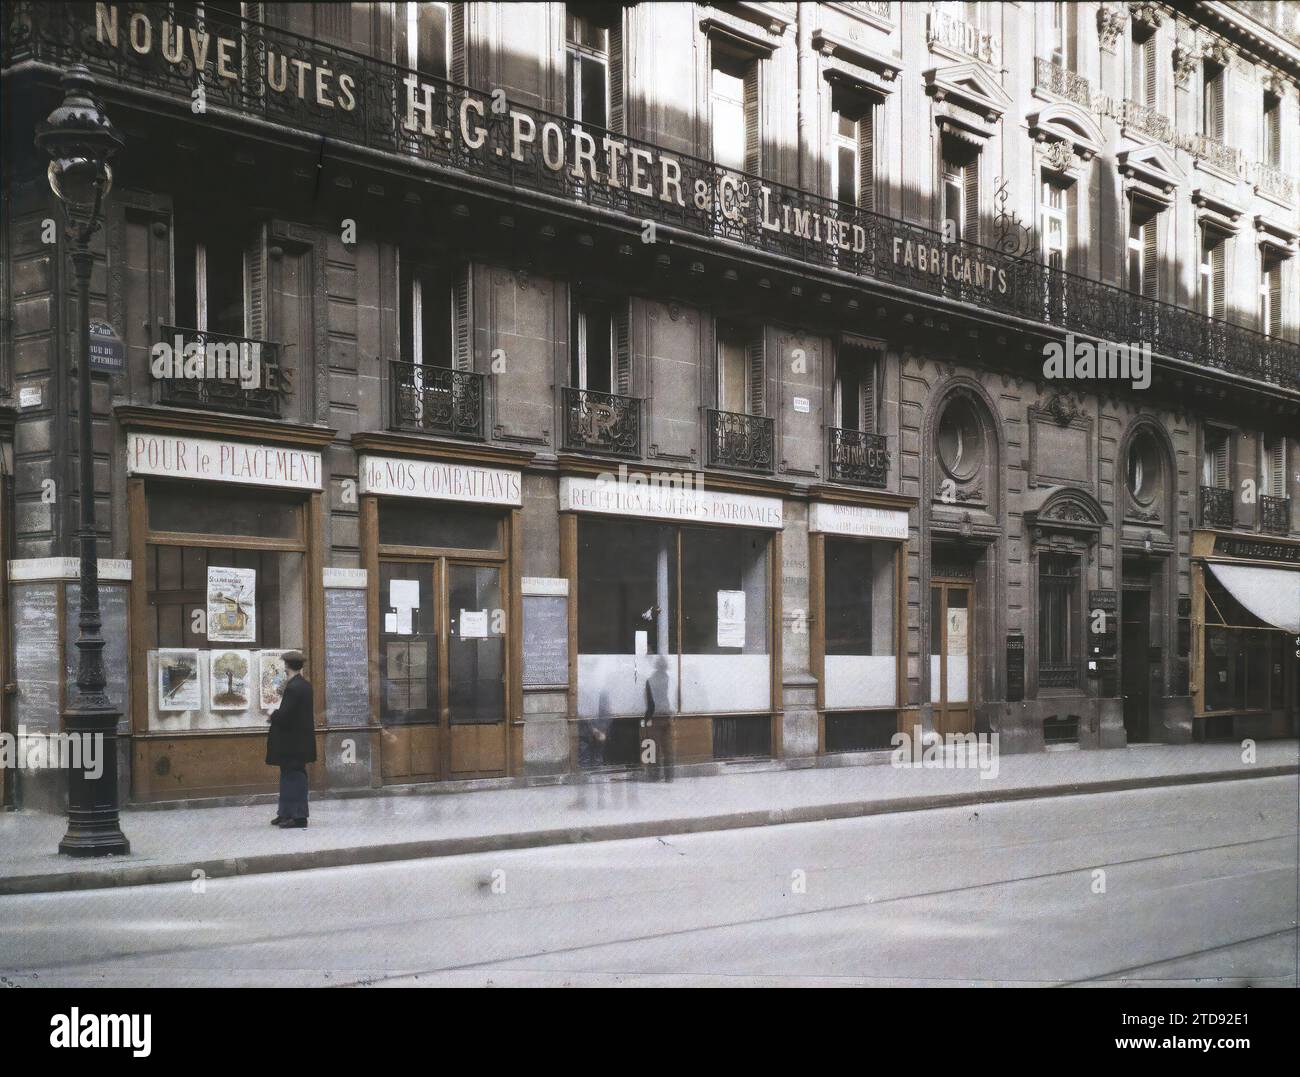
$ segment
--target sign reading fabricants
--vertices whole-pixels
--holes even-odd
[[[522,477],[519,471],[472,465],[423,460],[363,455],[360,462],[360,492],[364,494],[391,495],[496,505],[522,506]]]
[[[902,540],[908,538],[908,515],[907,511],[823,502],[812,502],[809,531],[852,536]]]
[[[127,474],[171,478],[183,478],[320,491],[322,480],[322,465],[320,452],[286,446],[204,439],[177,434],[129,431],[127,435]]]
[[[564,477],[561,481],[561,511],[590,512],[613,515],[646,517],[665,520],[779,529],[783,528],[783,505],[780,499],[665,484],[630,482],[614,479]]]

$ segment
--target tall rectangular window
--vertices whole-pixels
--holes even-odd
[[[1075,4],[1063,2],[1054,2],[1047,5],[1050,9],[1048,33],[1049,57],[1052,63],[1067,70],[1074,71],[1076,66],[1076,51],[1074,26]]]
[[[580,299],[574,303],[572,310],[570,361],[570,387],[599,392],[627,395],[630,391],[630,383],[626,307],[598,300]]]
[[[761,416],[765,411],[765,367],[761,332],[726,323],[719,323],[716,330],[717,395],[719,410]]]
[[[1043,247],[1043,255],[1048,265],[1055,269],[1065,269],[1069,240],[1069,233],[1067,209],[1067,193],[1063,186],[1044,176],[1040,190],[1040,231]]]
[[[1207,427],[1203,449],[1201,486],[1225,489],[1230,487],[1229,474],[1229,452],[1230,440],[1227,431]]]
[[[1259,481],[1259,491],[1262,495],[1278,498],[1287,496],[1286,469],[1286,438],[1280,435],[1263,435],[1260,440]]]
[[[970,242],[979,242],[979,154],[974,148],[963,145],[952,139],[945,139],[943,147],[941,191],[942,195],[941,214],[945,236],[950,232],[958,239]]]
[[[875,433],[877,424],[877,398],[876,387],[877,369],[876,354],[864,348],[845,341],[840,347],[836,359],[836,376],[834,386],[835,423],[841,429]]]
[[[414,254],[403,251],[399,256],[400,293],[398,297],[401,361],[418,365],[450,367],[454,365],[455,296],[451,274],[444,268],[423,260]]]
[[[1202,230],[1202,255],[1200,268],[1201,284],[1202,312],[1212,317],[1222,319],[1226,317],[1226,236],[1210,227]]]
[[[1075,646],[1078,630],[1075,624],[1075,613],[1078,600],[1079,562],[1077,558],[1059,555],[1043,555],[1039,561],[1039,615],[1038,620],[1040,676],[1040,684],[1044,680],[1042,667],[1056,667],[1061,670],[1076,661]]]
[[[761,167],[759,120],[759,85],[760,59],[734,51],[714,41],[710,87],[710,114],[713,160],[721,166],[739,171],[757,173]]]
[[[240,225],[237,218],[210,206],[201,212],[193,207],[179,207],[175,213],[173,236],[173,302],[176,325],[181,328],[262,339],[266,336],[265,313],[266,261],[265,229],[260,225]]]
[[[1274,168],[1281,167],[1281,99],[1275,94],[1265,91],[1263,95],[1263,114],[1261,140],[1263,163]]]
[[[1137,103],[1153,107],[1157,105],[1157,75],[1159,66],[1156,51],[1156,31],[1134,22],[1130,44],[1131,54],[1131,96]]]
[[[837,201],[871,211],[876,208],[875,143],[875,101],[864,95],[855,94],[836,85],[832,93],[831,194]]]
[[[1136,201],[1130,210],[1130,225],[1128,242],[1129,290],[1157,300],[1160,296],[1158,239],[1158,210]]]
[[[1265,251],[1261,253],[1261,261],[1259,295],[1259,321],[1261,331],[1267,335],[1282,336],[1282,259]]]
[[[1202,64],[1202,113],[1201,134],[1221,142],[1224,137],[1224,107],[1225,72],[1222,67],[1207,60]]]
[[[610,62],[610,31],[606,27],[597,25],[589,18],[569,10],[566,14],[566,106],[569,117],[576,121],[598,128],[609,128]]]
[[[450,74],[450,60],[451,42],[450,26],[451,18],[448,4],[439,2],[406,2],[398,5],[397,38],[399,61],[408,68],[440,78],[448,78]]]

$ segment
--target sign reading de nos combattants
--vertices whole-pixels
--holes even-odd
[[[257,79],[303,124],[328,133],[362,102],[391,101],[398,127],[461,167],[472,161],[534,165],[581,183],[597,184],[645,205],[645,212],[688,208],[722,216],[733,236],[757,239],[763,234],[787,235],[817,246],[862,255],[871,237],[848,206],[846,220],[834,202],[801,198],[801,193],[760,183],[742,174],[706,165],[598,130],[591,130],[467,90],[335,50],[308,59],[297,37],[288,49],[277,42],[278,30],[250,26],[245,43],[233,29],[203,29],[181,24],[160,11],[135,10],[128,5],[97,3],[94,34],[101,49],[112,49],[129,62],[153,66],[159,57],[187,79],[193,70],[236,87]],[[983,278],[985,266],[941,264],[939,252],[908,242],[891,252],[896,265],[960,279],[975,270]],[[1006,288],[990,266],[987,274],[1000,292]]]

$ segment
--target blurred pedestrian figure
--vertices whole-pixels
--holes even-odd
[[[316,760],[313,697],[312,687],[302,674],[306,659],[300,651],[289,651],[282,657],[290,676],[284,688],[280,705],[271,715],[267,741],[266,764],[280,767],[279,806],[272,824],[283,829],[304,828],[308,827],[308,777],[306,765]]]

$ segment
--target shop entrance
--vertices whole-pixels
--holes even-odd
[[[505,525],[499,512],[466,507],[429,506],[423,502],[380,498],[378,503],[377,614],[378,717],[381,729],[381,776],[389,784],[500,776],[507,772],[507,628],[508,590]]]
[[[969,581],[933,579],[930,588],[931,608],[930,626],[931,636],[930,661],[931,698],[935,731],[941,734],[973,732],[971,697],[973,584]]]
[[[1150,591],[1125,589],[1123,593],[1121,632],[1121,689],[1123,700],[1123,719],[1128,744],[1149,741],[1150,675],[1149,669],[1151,629],[1150,620]]]

